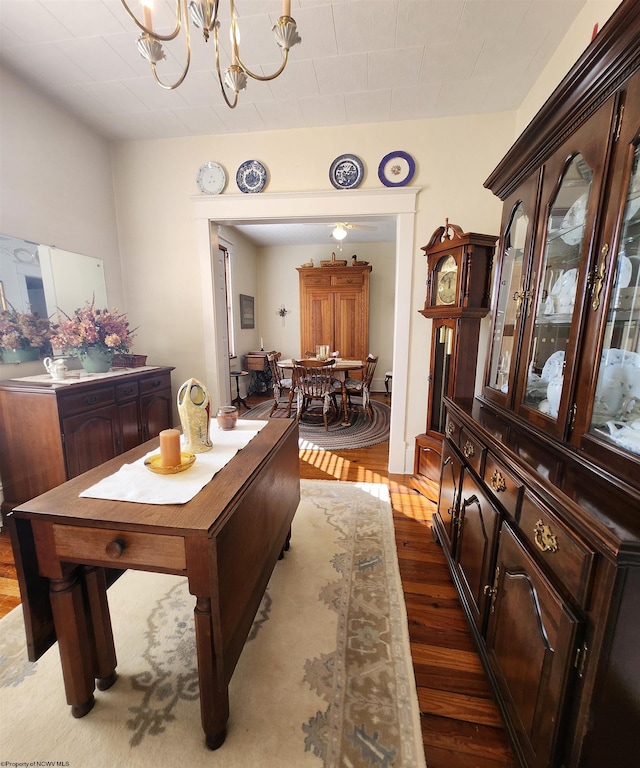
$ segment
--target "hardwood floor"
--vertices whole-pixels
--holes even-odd
[[[300,451],[300,473],[302,478],[387,483],[390,489],[400,570],[407,609],[412,653],[420,707],[423,739],[428,768],[515,768],[516,762],[511,750],[461,606],[450,578],[442,550],[433,540],[430,527],[434,503],[419,493],[410,475],[388,475],[388,442],[363,449],[336,452],[322,451]],[[0,618],[20,602],[9,536],[4,531],[0,536]],[[252,396],[247,400],[253,406],[265,398]],[[384,400],[384,395],[375,395],[376,399]]]

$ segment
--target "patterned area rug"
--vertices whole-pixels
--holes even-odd
[[[313,415],[309,421],[301,420],[299,424],[299,446],[301,450],[343,450],[363,448],[389,440],[390,416],[390,409],[386,404],[371,400],[374,418],[370,421],[366,414],[359,410],[352,415],[350,426],[343,426],[339,418],[329,424],[329,428],[326,432],[321,415],[313,420]],[[240,414],[241,418],[266,419],[273,404],[272,399],[256,406],[250,410]],[[286,417],[286,410],[277,410],[273,417]]]
[[[293,523],[291,548],[276,567],[231,682],[228,736],[222,747],[213,753],[206,749],[200,723],[193,623],[194,600],[181,577],[129,571],[108,591],[118,658],[118,680],[108,692],[96,691],[96,705],[90,714],[76,721],[65,702],[57,645],[34,664],[27,662],[21,608],[0,620],[0,759],[5,764],[59,765],[80,768],[205,765],[219,768],[425,768],[420,723],[388,491],[385,485],[302,480],[302,499]]]

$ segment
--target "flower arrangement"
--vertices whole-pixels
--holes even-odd
[[[0,348],[7,350],[26,350],[31,349],[46,350],[52,334],[49,320],[40,316],[35,312],[21,313],[11,306],[11,308],[0,310]]]
[[[84,306],[75,310],[72,317],[59,310],[58,321],[53,327],[52,346],[63,351],[70,356],[81,356],[91,349],[97,349],[104,352],[125,353],[129,351],[135,333],[130,329],[126,314],[119,314],[116,308],[112,311],[96,309],[94,305],[95,300],[85,302]]]

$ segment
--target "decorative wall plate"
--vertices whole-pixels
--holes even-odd
[[[260,193],[264,188],[267,181],[267,171],[265,166],[258,160],[248,160],[241,164],[238,169],[236,175],[236,183],[241,192],[246,193]]]
[[[329,177],[334,187],[338,189],[352,189],[358,187],[362,181],[364,176],[364,166],[360,158],[351,154],[345,154],[338,157],[332,162],[329,172]]]
[[[207,162],[199,168],[196,180],[200,191],[204,194],[219,194],[224,188],[227,180],[226,173],[220,164],[214,162]]]
[[[403,151],[396,151],[388,154],[381,160],[378,169],[378,175],[381,182],[388,187],[398,187],[407,185],[413,177],[415,172],[415,162],[409,154]]]

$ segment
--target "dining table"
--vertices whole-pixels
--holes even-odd
[[[364,363],[360,360],[337,358],[329,358],[326,362],[335,361],[332,367],[335,380],[340,383],[343,409],[343,417],[342,426],[350,426],[348,402],[348,397],[346,383],[350,371],[361,371],[364,367]],[[292,359],[280,359],[277,364],[281,369],[293,371],[296,361]],[[310,357],[304,359],[314,360],[318,358]]]

